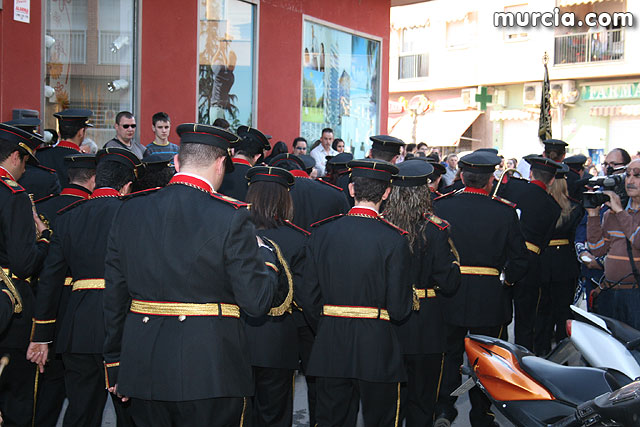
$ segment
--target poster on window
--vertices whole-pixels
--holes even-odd
[[[320,138],[322,129],[328,127],[333,128],[335,137],[343,138],[347,149],[357,157],[365,157],[370,147],[369,137],[378,133],[379,125],[379,102],[380,42],[310,21],[304,21],[304,32],[302,78],[301,134],[311,142]]]
[[[255,5],[237,0],[200,0],[198,103],[198,123],[213,124],[216,119],[225,119],[234,129],[241,125],[252,126],[254,71],[253,67],[254,51],[254,13]]]

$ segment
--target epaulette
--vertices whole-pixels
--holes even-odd
[[[212,197],[226,203],[231,205],[235,208],[238,209],[244,207],[248,207],[250,204],[243,202],[228,196],[226,196],[220,193],[211,193]]]
[[[311,228],[314,228],[318,226],[326,223],[341,217],[345,215],[343,214],[338,214],[326,218],[316,222],[310,225]]]
[[[57,211],[58,216],[59,215],[65,213],[78,206],[90,199],[80,199],[65,207]]]
[[[25,191],[25,189],[19,184],[15,181],[8,177],[0,177],[3,184],[7,186],[14,194],[19,193]]]
[[[496,195],[492,196],[492,199],[498,201],[507,205],[513,208],[516,208],[516,203],[514,203],[508,200],[503,198]]]
[[[328,182],[324,180],[320,179],[316,179],[316,181],[331,187],[341,192],[345,191],[342,188]]]
[[[300,227],[288,220],[285,220],[284,223],[290,227],[308,236],[311,234],[310,232]]]
[[[162,188],[163,187],[153,187],[155,188],[151,188],[127,194],[127,195],[121,197],[122,200],[128,200],[135,197],[146,195],[150,194]]]
[[[381,222],[386,224],[397,231],[402,235],[407,235],[408,233],[407,231],[395,225],[389,221],[384,218],[384,217],[379,215],[378,218]]]
[[[450,224],[445,220],[433,214],[426,214],[426,213],[422,215],[425,219],[433,224],[441,230],[445,230]]]
[[[49,199],[58,195],[60,194],[56,194],[52,193],[39,199],[34,201],[35,204],[37,204],[45,201]]]

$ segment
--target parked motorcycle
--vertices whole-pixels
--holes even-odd
[[[530,427],[629,426],[640,425],[640,381],[634,381],[625,385],[620,383],[618,377],[603,368],[563,366],[538,357],[523,347],[495,338],[471,334],[464,340],[468,363],[462,371],[471,378],[451,394],[459,396],[476,385],[482,390],[500,412],[517,426]]]

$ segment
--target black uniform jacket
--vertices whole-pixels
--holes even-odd
[[[54,194],[59,194],[61,187],[58,176],[55,170],[40,166],[34,166],[28,164],[24,173],[18,182],[29,193],[33,195],[34,200],[38,200],[44,197]]]
[[[411,257],[412,263],[410,269],[413,284],[416,289],[414,299],[414,310],[408,318],[398,323],[398,335],[405,354],[424,354],[441,353],[445,351],[445,344],[446,332],[444,320],[442,294],[452,296],[457,290],[460,284],[460,271],[455,249],[449,235],[449,223],[432,214],[424,214],[419,226],[422,231],[417,237]]]
[[[104,353],[109,385],[118,384],[118,390],[125,395],[146,400],[181,401],[212,398],[249,396],[254,392],[249,348],[241,318],[232,316],[139,314],[129,311],[131,300],[166,303],[216,303],[237,304],[248,316],[261,316],[268,312],[275,294],[277,274],[265,265],[265,260],[276,261],[270,250],[258,247],[255,229],[245,205],[187,182],[189,178],[178,173],[167,187],[126,200],[116,217],[109,239],[106,266],[105,316],[106,334]],[[135,218],[145,218],[143,222],[131,220]]]
[[[540,252],[546,247],[553,231],[557,220],[561,212],[561,208],[553,198],[547,191],[534,183],[520,178],[510,177],[507,182],[500,187],[498,195],[516,204],[516,209],[520,210],[520,220],[522,231],[525,241],[533,244],[539,248]]]
[[[402,320],[410,313],[412,306],[412,291],[409,272],[410,253],[405,231],[399,229],[375,215],[375,211],[354,207],[347,215],[323,221],[314,227],[308,243],[306,261],[304,288],[298,294],[304,311],[311,319],[312,326],[318,330],[309,361],[308,374],[313,376],[347,378],[353,378],[373,382],[394,382],[406,380],[402,352],[395,325],[382,318],[359,318],[322,315],[323,306],[364,307],[377,311],[386,309],[391,320]]]
[[[48,222],[51,227],[55,232],[55,224],[59,211],[68,206],[80,200],[87,200],[91,194],[89,190],[79,185],[74,184],[70,184],[62,190],[60,194],[52,194],[36,201],[35,203],[38,214],[42,215]]]
[[[53,147],[45,147],[37,150],[35,155],[42,165],[48,168],[53,169],[57,172],[59,181],[62,187],[66,187],[68,184],[67,168],[64,162],[64,158],[67,156],[80,153],[79,147],[73,143],[63,140]]]
[[[245,317],[247,338],[251,349],[251,362],[253,366],[286,369],[297,369],[299,365],[297,327],[292,310],[298,310],[294,308],[279,316],[264,315],[258,318]],[[294,297],[296,289],[302,285],[304,264],[305,244],[309,233],[289,222],[274,229],[258,229],[258,235],[271,240],[278,245],[290,271],[293,281]],[[280,270],[281,275],[286,273]]]
[[[23,308],[22,312],[15,314],[11,320],[9,326],[0,336],[0,347],[17,348],[27,348],[34,306],[34,297],[32,286],[26,280],[39,272],[49,248],[49,232],[45,232],[42,238],[36,241],[36,232],[31,202],[24,188],[8,176],[1,176],[5,170],[0,169],[0,266],[6,270],[22,300]]]
[[[0,334],[10,325],[11,320],[14,313],[15,303],[16,302],[15,295],[11,292],[3,281],[0,281]]]
[[[324,219],[335,215],[348,213],[349,205],[343,192],[329,183],[316,181],[308,178],[302,177],[296,175],[295,184],[290,192],[294,207],[294,213],[293,222],[306,230],[310,228],[311,224]]]
[[[450,223],[450,231],[453,242],[459,254],[462,274],[460,288],[452,297],[444,298],[445,320],[454,325],[466,327],[488,327],[501,325],[511,320],[511,299],[507,287],[503,285],[498,275],[464,274],[463,267],[490,267],[504,272],[506,282],[513,283],[525,276],[527,268],[527,253],[516,212],[512,205],[507,202],[491,198],[485,190],[466,188],[458,192],[443,196],[435,201],[435,213]]]
[[[355,202],[351,196],[349,192],[348,185],[350,181],[350,175],[348,171],[343,171],[345,172],[340,173],[335,184],[342,189],[348,202],[350,208],[353,206]]]
[[[32,342],[49,342],[54,339],[55,331],[59,329],[59,335],[55,337],[57,353],[101,354],[104,341],[103,300],[104,289],[79,289],[71,291],[65,312],[61,319],[57,318],[61,297],[65,292],[65,280],[69,273],[74,282],[89,279],[104,279],[107,238],[114,216],[122,202],[117,191],[110,188],[99,188],[92,194],[91,199],[79,201],[62,211],[57,220],[50,251],[39,279],[36,309]]]
[[[219,190],[219,193],[241,201],[245,201],[248,189],[248,181],[246,178],[246,173],[251,167],[250,163],[243,159],[233,158],[234,168],[232,172],[225,174],[222,185]]]
[[[584,215],[584,208],[578,202],[572,202],[572,210],[570,215],[560,225],[556,225],[549,245],[543,252],[541,258],[541,279],[546,282],[555,281],[568,281],[577,279],[580,272],[580,265],[577,258],[574,246],[576,228],[581,221]]]

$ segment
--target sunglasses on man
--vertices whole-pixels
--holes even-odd
[[[120,125],[125,129],[127,129],[131,127],[131,128],[135,129],[137,125],[135,124],[122,124],[124,125]]]

